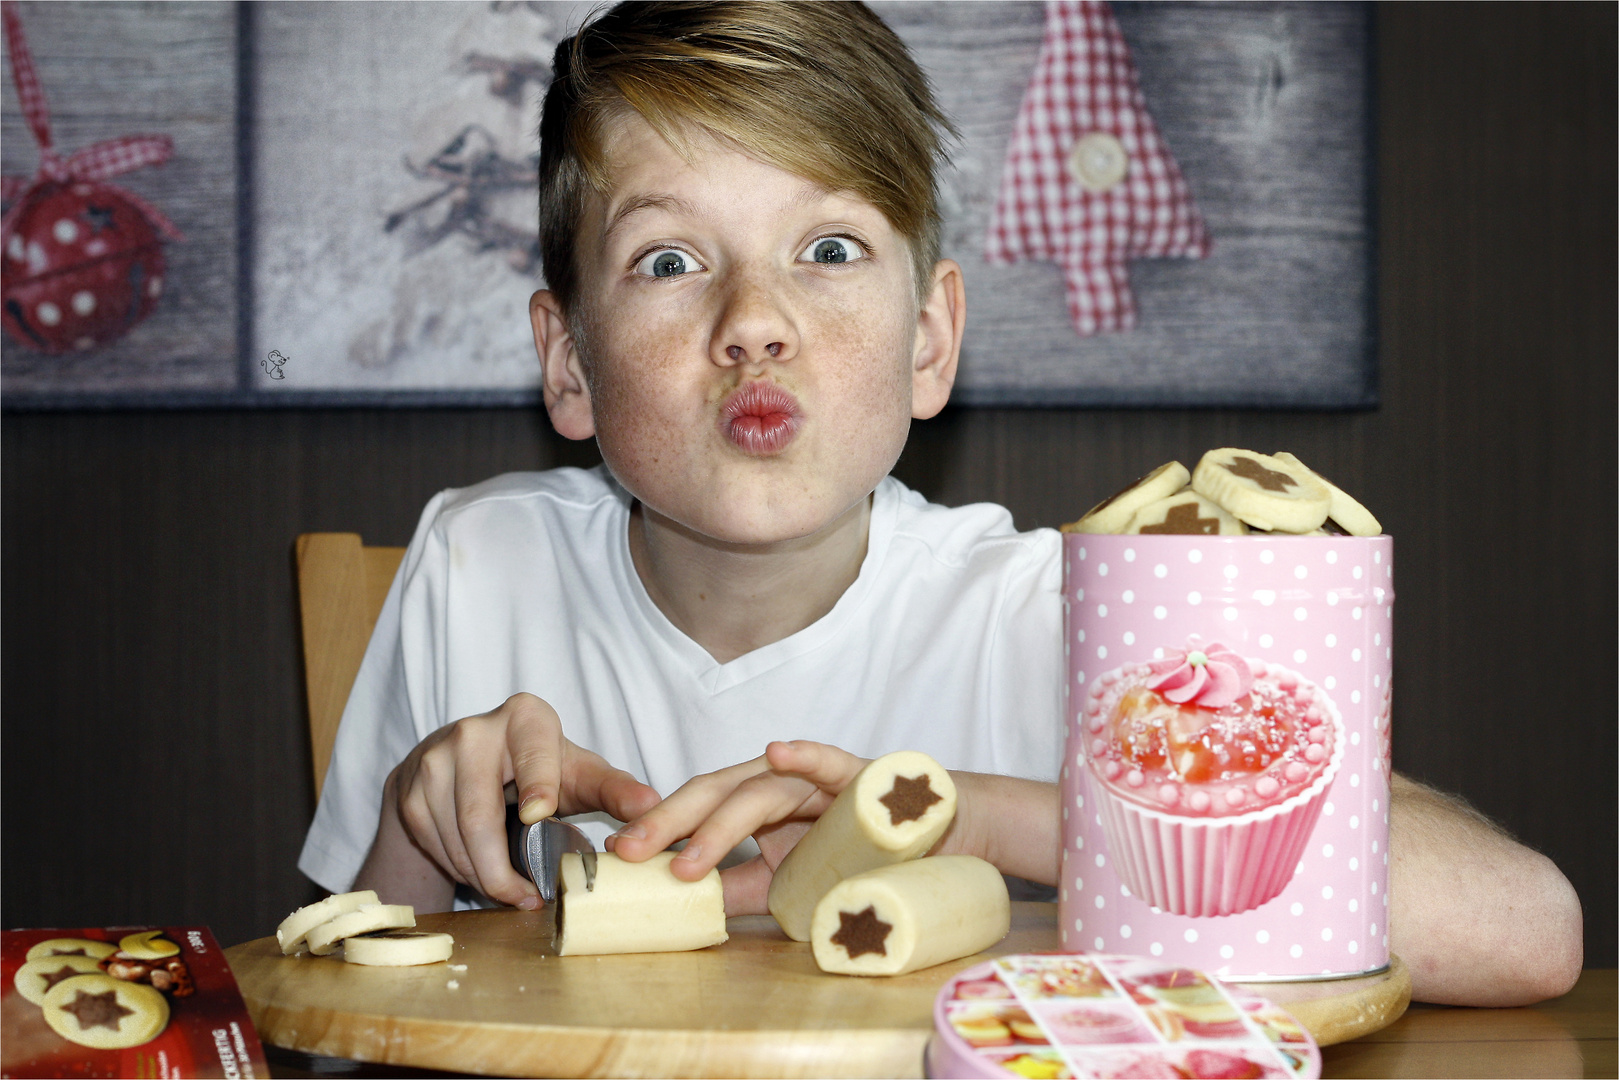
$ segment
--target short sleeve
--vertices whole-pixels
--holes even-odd
[[[1008,577],[996,628],[989,638],[997,653],[992,669],[991,695],[995,703],[996,772],[1054,782],[1060,769],[1065,738],[1060,536],[1054,530],[1039,530],[1023,537],[1028,541],[1021,566]]]
[[[382,789],[389,772],[428,734],[442,725],[443,603],[447,572],[446,546],[437,525],[446,494],[442,493],[429,502],[384,603],[341,720],[316,813],[298,861],[299,870],[331,892],[348,892],[374,840],[381,809]]]

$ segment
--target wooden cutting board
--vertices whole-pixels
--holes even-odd
[[[309,1053],[452,1071],[556,1077],[643,1076],[919,1077],[937,989],[953,974],[990,956],[1050,950],[1056,946],[1056,904],[1014,903],[1011,934],[984,954],[896,978],[866,979],[824,975],[815,965],[808,944],[791,942],[768,916],[730,919],[728,943],[698,952],[560,958],[551,953],[551,914],[510,910],[429,914],[417,920],[420,929],[448,931],[457,941],[450,963],[395,969],[359,967],[331,957],[283,957],[272,936],[226,950],[260,1037],[271,1044]],[[1384,1008],[1378,1027],[1398,1017]]]

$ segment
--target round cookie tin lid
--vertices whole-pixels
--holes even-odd
[[[927,1046],[927,1076],[959,1080],[1017,1077],[1057,1080],[1116,1077],[1319,1078],[1321,1055],[1309,1033],[1285,1011],[1252,991],[1223,983],[1208,974],[1146,958],[1114,954],[1052,954],[1009,955],[965,970],[946,983],[934,1002],[935,1031]]]

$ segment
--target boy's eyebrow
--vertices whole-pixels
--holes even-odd
[[[650,209],[657,209],[674,214],[692,217],[699,216],[696,207],[689,201],[670,194],[658,193],[646,193],[628,200],[614,212],[603,231],[604,240],[611,240],[614,233],[626,220],[635,214]]]

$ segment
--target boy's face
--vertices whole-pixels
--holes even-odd
[[[634,113],[612,123],[605,146],[613,186],[605,198],[590,198],[575,241],[580,285],[570,335],[551,294],[537,293],[531,308],[545,372],[546,406],[562,435],[597,438],[604,459],[620,482],[649,508],[706,537],[732,544],[769,544],[814,534],[856,509],[897,460],[913,417],[926,418],[944,406],[953,379],[963,316],[959,267],[942,261],[919,316],[908,243],[876,208],[855,196],[833,193],[706,137],[689,164]]]

